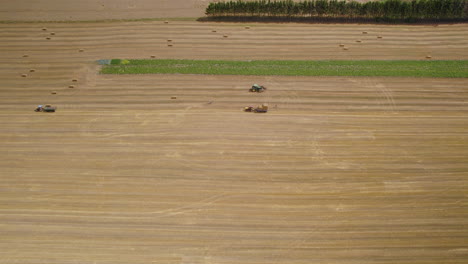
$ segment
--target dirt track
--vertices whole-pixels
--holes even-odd
[[[464,25],[438,26],[300,25],[271,25],[253,24],[249,30],[240,24],[203,24],[192,22],[139,22],[135,23],[23,24],[0,25],[0,48],[2,60],[0,67],[0,156],[0,263],[310,263],[465,263],[468,258],[467,178],[468,172],[468,91],[466,79],[212,76],[182,75],[100,76],[94,60],[110,58],[138,58],[249,59],[424,59],[428,53],[435,59],[468,59],[468,27]],[[239,111],[244,105],[268,102],[272,110],[266,114],[250,114]],[[33,113],[34,106],[41,103],[51,103],[60,107],[56,114]],[[250,94],[246,91],[253,82],[270,87],[265,94]],[[338,47],[341,42],[350,48],[346,52]],[[167,47],[167,39],[173,39],[173,47]]]

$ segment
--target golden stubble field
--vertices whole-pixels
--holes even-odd
[[[170,17],[174,18],[199,17],[203,16],[205,9],[212,0],[81,0],[77,1],[63,0],[23,0],[19,1],[13,0],[2,0],[0,7],[0,21],[76,21],[91,20],[114,19],[124,19],[161,18],[166,18]]]
[[[158,21],[152,22],[0,24],[0,169],[0,263],[94,264],[151,263],[466,263],[468,256],[467,184],[468,180],[468,88],[466,79],[238,76],[165,75],[99,75],[96,60],[114,58],[253,59],[423,59],[430,54],[433,59],[468,59],[468,27],[464,25],[411,26],[262,24],[234,24]],[[266,102],[272,109],[266,114],[242,113],[242,107]],[[59,112],[52,114],[32,112],[37,104],[57,104]],[[261,94],[251,94],[246,90],[254,83],[265,84],[270,90]],[[349,50],[338,47],[342,42]]]

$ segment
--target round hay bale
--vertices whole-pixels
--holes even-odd
[[[168,21],[164,21],[165,24],[168,24],[170,22]]]
[[[72,82],[78,82],[78,80],[76,79],[72,79]]]
[[[368,32],[367,31],[363,31],[362,34],[368,34]]]
[[[52,92],[50,93],[54,95],[58,93],[56,91],[52,91]]]
[[[167,42],[172,42],[174,40],[170,39],[167,39]]]
[[[361,43],[363,41],[361,40],[356,40],[357,43]]]
[[[35,69],[31,69],[28,71],[32,72],[35,72]]]
[[[46,37],[46,40],[51,40],[51,38],[50,37]]]
[[[42,28],[43,31],[47,31],[47,28]]]
[[[344,47],[346,45],[342,44],[339,44],[339,47]]]
[[[150,58],[156,58],[156,56],[155,55],[151,55]]]
[[[380,36],[377,36],[378,39],[382,39],[383,37],[379,35]]]
[[[171,99],[177,99],[177,97],[175,96],[171,96]]]
[[[170,47],[173,47],[173,44],[169,44],[166,46]]]
[[[213,34],[214,33],[218,32],[216,30],[212,30]]]
[[[24,54],[23,57],[25,57],[25,58],[30,56],[28,54]]]
[[[432,59],[432,56],[430,55],[426,55],[426,59]]]
[[[75,86],[73,85],[69,85],[68,88],[75,88]]]
[[[224,38],[228,38],[228,35],[223,35]]]
[[[50,35],[55,35],[55,32],[51,32]]]
[[[84,52],[84,49],[79,49],[79,52]]]
[[[27,77],[29,75],[25,74],[21,74],[21,77]]]

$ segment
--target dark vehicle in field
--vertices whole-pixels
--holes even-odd
[[[266,91],[267,89],[266,87],[258,85],[259,84],[254,84],[249,90],[249,92],[256,92],[260,93]]]
[[[46,105],[42,106],[44,105],[38,105],[38,106],[35,110],[35,112],[55,112],[57,108],[54,106],[47,104]]]

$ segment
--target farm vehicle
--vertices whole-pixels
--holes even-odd
[[[267,104],[263,104],[256,107],[250,106],[244,107],[244,112],[248,112],[261,113],[266,113],[268,110],[268,106]]]
[[[258,85],[259,84],[254,84],[249,90],[249,92],[256,92],[260,93],[266,91],[267,89],[266,87]]]
[[[54,106],[52,106],[48,104],[44,105],[46,106],[41,105],[37,105],[39,106],[35,109],[35,112],[55,112],[57,108]]]

